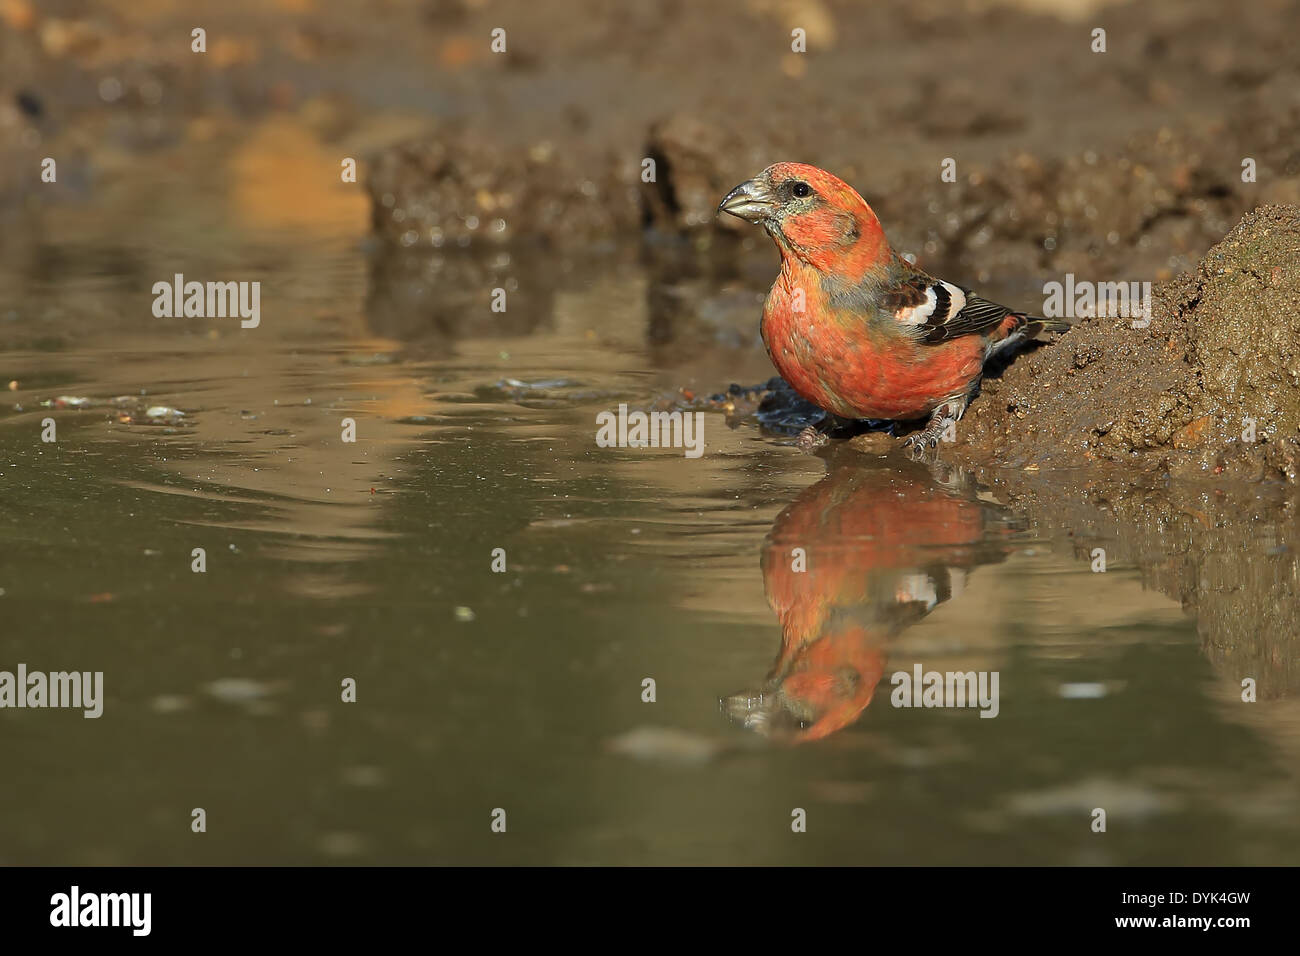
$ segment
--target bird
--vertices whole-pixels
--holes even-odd
[[[826,476],[803,490],[776,518],[763,545],[761,563],[765,594],[781,626],[780,650],[764,682],[721,700],[722,711],[737,724],[765,736],[799,743],[824,738],[855,722],[871,703],[899,638],[942,603],[960,596],[977,566],[1002,562],[1014,551],[1014,529],[1000,505],[979,499],[972,479],[957,468],[938,481],[933,469],[917,463],[885,463],[855,455],[828,456]]]
[[[986,361],[1044,333],[1067,331],[1070,323],[1037,316],[986,300],[968,288],[931,276],[892,250],[877,215],[853,187],[820,167],[780,161],[726,193],[717,210],[761,226],[772,237],[781,255],[781,269],[765,301],[761,324],[762,340],[776,369],[797,394],[839,419],[925,420],[924,426],[904,440],[913,457],[922,457],[959,421],[978,389]]]

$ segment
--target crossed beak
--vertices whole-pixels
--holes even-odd
[[[737,186],[726,195],[718,207],[718,212],[724,212],[753,223],[757,223],[769,215],[774,205],[775,198],[771,190],[764,184],[756,180],[749,180]]]

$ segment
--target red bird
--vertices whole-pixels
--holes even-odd
[[[779,373],[799,395],[838,417],[853,419],[911,420],[929,416],[928,424],[905,442],[916,454],[936,445],[947,427],[961,418],[979,383],[985,363],[992,355],[1045,331],[1065,331],[1069,324],[1032,316],[980,298],[968,289],[930,276],[893,252],[874,212],[853,188],[823,169],[800,163],[777,163],[728,193],[718,210],[763,226],[781,253],[781,270],[766,300],[761,327],[764,344]]]
[[[808,487],[776,518],[762,551],[763,581],[769,604],[781,623],[781,648],[765,682],[758,688],[723,698],[723,710],[735,721],[764,735],[801,742],[823,738],[854,722],[872,701],[897,638],[940,604],[959,594],[968,576],[979,565],[1003,561],[1011,549],[1000,509],[976,498],[974,492],[937,483],[924,466],[888,467],[856,456],[847,466],[836,466],[820,481]],[[794,548],[803,548],[804,566],[794,564]]]

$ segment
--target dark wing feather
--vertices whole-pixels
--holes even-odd
[[[985,333],[994,329],[1010,315],[1022,315],[1013,310],[981,298],[966,288],[933,277],[900,258],[896,263],[896,272],[883,297],[883,307],[914,334],[920,342],[938,344],[964,335]]]
[[[964,288],[965,306],[949,317],[940,317],[937,309],[934,317],[922,326],[925,331],[923,342],[938,343],[964,335],[989,332],[1003,322],[1008,315],[1019,315],[1009,308],[978,297]]]

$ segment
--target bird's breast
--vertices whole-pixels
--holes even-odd
[[[827,306],[820,287],[784,270],[767,297],[761,330],[768,353],[780,374],[798,394],[831,412],[847,418],[909,419],[926,415],[947,398],[966,392],[979,376],[983,358],[978,342],[959,339],[937,345],[918,344],[905,330],[888,325],[891,319],[845,312]]]

